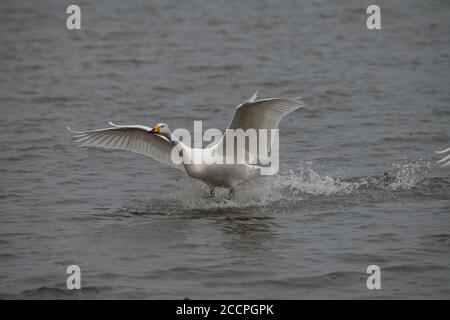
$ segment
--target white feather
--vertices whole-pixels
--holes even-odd
[[[111,122],[108,123],[114,127],[82,132],[74,131],[68,127],[66,128],[75,134],[75,142],[80,143],[79,147],[97,147],[109,149],[124,150],[144,155],[152,158],[162,163],[184,171],[184,166],[173,163],[171,159],[171,154],[173,146],[165,137],[149,133],[152,128],[138,125],[116,125]]]
[[[449,152],[450,152],[450,148],[445,149],[440,151],[435,151],[435,153],[439,154],[443,154]]]
[[[237,107],[234,116],[227,129],[234,129],[225,133],[219,143],[213,146],[220,153],[221,149],[225,155],[226,145],[226,138],[227,134],[233,134],[233,130],[237,129],[242,129],[245,131],[248,129],[269,129],[267,133],[270,133],[270,129],[277,129],[282,118],[291,112],[296,110],[299,108],[304,107],[304,104],[300,97],[285,99],[287,98],[275,98],[256,100],[257,94],[256,92],[252,97]],[[259,156],[254,154],[250,155],[248,146],[246,143],[246,157],[249,158]],[[268,136],[268,141],[271,141],[270,134]],[[270,150],[271,145],[268,145],[268,150]]]

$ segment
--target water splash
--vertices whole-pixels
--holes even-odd
[[[393,169],[394,173],[394,179],[389,186],[390,189],[394,191],[396,190],[403,189],[409,190],[416,186],[416,185],[424,176],[428,171],[431,166],[430,161],[425,161],[420,159],[411,161],[405,160],[399,163],[394,163],[391,165]]]
[[[175,192],[166,199],[153,199],[133,204],[128,210],[136,214],[147,212],[145,202],[147,202],[153,213],[158,212],[165,214],[172,212],[205,210],[238,209],[269,206],[273,208],[280,208],[292,206],[300,203],[310,205],[326,203],[338,204],[355,201],[363,201],[377,199],[381,201],[385,199],[404,196],[404,192],[415,192],[414,188],[422,181],[430,166],[430,162],[419,159],[411,161],[406,160],[390,164],[390,168],[383,174],[359,177],[342,177],[337,174],[321,174],[313,162],[301,163],[295,168],[283,168],[278,175],[263,177],[251,183],[239,187],[233,197],[228,198],[228,189],[217,189],[215,197],[208,197],[209,191],[205,185],[194,180],[185,180],[183,185]]]
[[[351,194],[372,193],[377,192],[379,193],[413,189],[428,171],[431,162],[420,160],[406,161],[391,164],[392,169],[382,175],[361,177],[345,178],[338,175],[320,174],[314,168],[314,162],[300,163],[297,168],[288,168],[281,171],[278,175],[262,178],[252,183],[238,188],[235,195],[229,200],[227,190],[219,189],[214,198],[207,198],[207,189],[201,185],[192,186],[192,181],[178,193],[174,195],[172,200],[189,209],[228,208],[237,207],[242,208],[268,206],[278,202],[305,201],[314,198],[326,198],[338,196],[345,196]]]
[[[312,195],[330,195],[340,193],[349,193],[353,191],[354,187],[353,183],[345,182],[341,178],[328,175],[322,175],[313,170],[313,163],[300,164],[296,169],[287,169],[275,176],[264,177],[244,186],[239,187],[231,199],[228,198],[228,191],[223,189],[218,189],[214,198],[210,198],[206,197],[207,191],[205,187],[198,185],[192,186],[192,181],[178,193],[173,196],[173,201],[180,203],[183,207],[191,209],[226,208],[238,207],[242,208],[268,206],[278,202],[300,201],[305,199]]]

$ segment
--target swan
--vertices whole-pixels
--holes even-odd
[[[450,148],[446,148],[448,149],[438,151],[434,151],[436,152],[434,153],[441,154],[449,153],[448,155],[441,159],[436,162],[437,163],[441,165],[441,167],[445,167],[450,166],[450,152]]]
[[[300,97],[290,98],[271,98],[257,100],[257,92],[237,107],[234,115],[227,129],[219,141],[215,144],[206,148],[191,148],[174,135],[166,123],[159,123],[152,127],[140,125],[119,125],[109,122],[111,127],[81,132],[66,128],[74,134],[75,142],[79,143],[79,147],[96,147],[129,151],[147,156],[164,164],[185,172],[188,176],[205,182],[209,187],[211,196],[214,196],[214,191],[216,187],[226,188],[230,190],[230,195],[234,193],[236,187],[252,180],[261,175],[262,166],[248,160],[259,156],[252,153],[249,145],[241,145],[243,157],[232,154],[234,162],[228,163],[229,154],[225,152],[228,140],[227,136],[238,129],[246,130],[251,129],[277,129],[282,118],[293,111],[304,106]],[[181,162],[174,161],[173,154],[173,148],[183,155]],[[191,159],[200,153],[200,158],[210,160],[197,163]]]

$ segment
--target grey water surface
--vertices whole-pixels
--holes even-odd
[[[382,30],[366,29],[366,9],[371,1],[81,1],[82,30],[66,30],[66,8],[72,1],[0,1],[0,298],[217,299],[246,298],[307,299],[316,298],[361,299],[450,298],[450,169],[436,166],[439,156],[432,152],[450,147],[450,1],[376,1],[381,8]],[[221,190],[214,199],[207,199],[207,189],[199,182],[143,156],[126,152],[77,148],[65,126],[78,130],[106,127],[108,121],[151,126],[164,120],[173,128],[193,128],[193,120],[203,120],[204,128],[225,128],[234,113],[234,107],[258,90],[261,98],[302,96],[308,108],[296,111],[283,120],[280,127],[281,163],[280,173],[241,187],[230,201]],[[74,264],[80,266],[82,290],[66,289],[66,267]],[[367,266],[378,265],[381,269],[381,290],[367,290]]]

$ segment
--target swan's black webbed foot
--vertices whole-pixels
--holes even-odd
[[[232,187],[226,197],[227,200],[231,200],[231,199],[235,194],[235,189],[233,188]]]
[[[215,197],[215,188],[210,188],[209,194],[208,194],[207,198],[210,199],[214,199]]]

